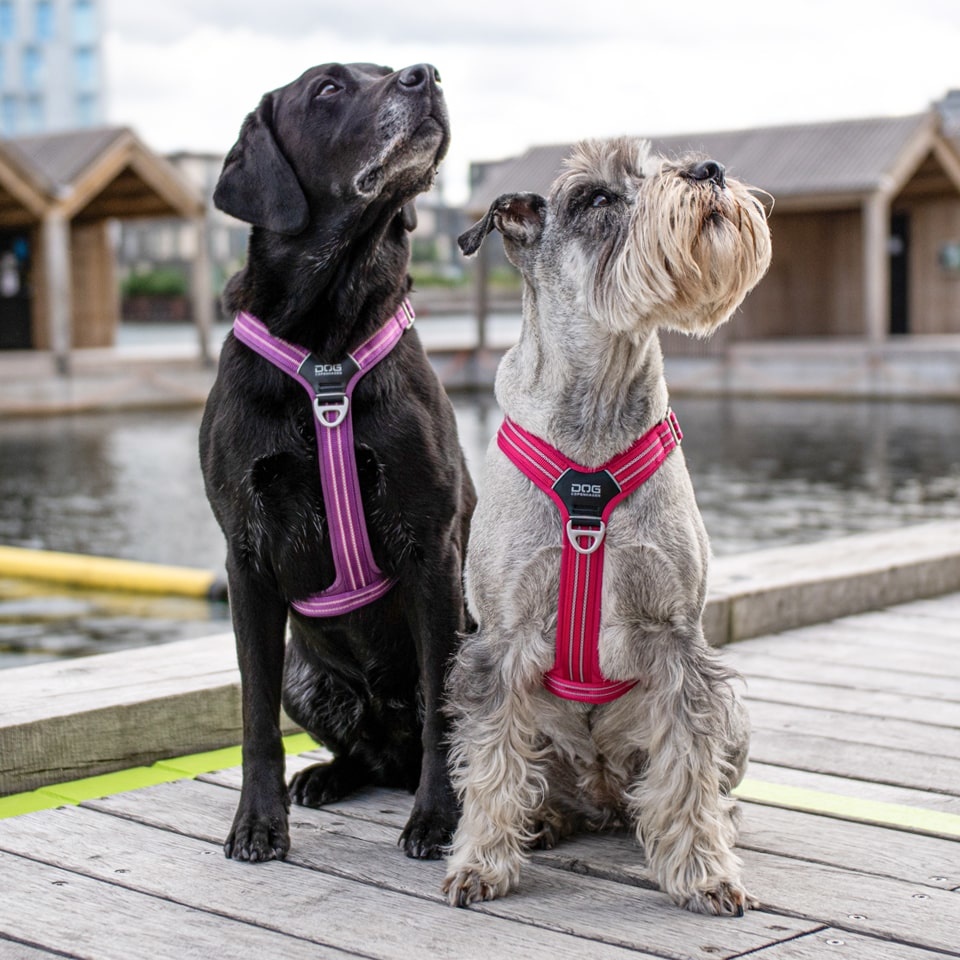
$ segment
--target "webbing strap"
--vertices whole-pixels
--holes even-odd
[[[668,411],[667,417],[638,439],[630,448],[596,469],[580,466],[559,451],[510,420],[505,420],[498,433],[498,446],[532,482],[551,497],[559,509],[564,528],[561,558],[555,662],[544,678],[545,687],[560,697],[594,703],[607,703],[633,688],[637,680],[613,681],[604,678],[599,663],[599,639],[604,548],[608,521],[616,505],[652,476],[683,437],[673,411]]]
[[[306,349],[273,336],[262,322],[246,312],[240,312],[234,320],[234,335],[242,342],[297,381],[306,389],[312,400],[321,484],[336,575],[330,587],[314,595],[291,603],[294,610],[311,617],[333,616],[349,612],[369,603],[388,592],[395,582],[395,578],[385,576],[374,562],[363,511],[356,465],[351,408],[354,387],[361,377],[390,352],[414,320],[413,307],[405,300],[398,311],[371,337],[338,363],[323,363]]]

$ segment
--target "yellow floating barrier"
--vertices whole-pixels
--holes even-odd
[[[180,596],[209,599],[226,599],[226,590],[223,581],[216,573],[198,569],[119,559],[4,546],[0,546],[0,576],[57,583],[83,588],[149,594]]]

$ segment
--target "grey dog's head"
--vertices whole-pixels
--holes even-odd
[[[483,219],[459,238],[462,251],[474,254],[490,230],[500,230],[508,258],[520,269],[526,283],[537,291],[538,299],[587,314],[613,331],[637,338],[660,326],[705,336],[728,318],[769,267],[772,246],[764,208],[746,185],[727,178],[721,165],[698,157],[674,161],[651,155],[648,142],[632,138],[589,140],[577,144],[546,199],[536,194],[507,194],[496,199]]]
[[[330,64],[310,68],[294,82],[264,95],[258,107],[245,118],[237,141],[226,157],[214,197],[215,206],[236,218],[279,234],[294,236],[303,232],[310,222],[343,224],[374,217],[382,209],[404,210],[404,222],[410,230],[415,224],[412,199],[432,185],[437,168],[449,145],[448,118],[436,68],[426,63],[396,71],[375,64]]]

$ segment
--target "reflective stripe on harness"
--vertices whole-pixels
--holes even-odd
[[[248,313],[240,312],[235,319],[233,330],[236,338],[301,384],[308,391],[313,407],[321,485],[327,516],[329,538],[336,572],[334,584],[319,593],[291,603],[292,608],[306,616],[325,617],[347,613],[371,602],[387,593],[397,579],[385,576],[375,564],[370,546],[361,499],[356,464],[351,410],[353,390],[359,379],[392,350],[404,332],[414,322],[414,312],[406,299],[398,311],[371,337],[338,363],[322,362],[306,349],[273,336],[262,322]]]
[[[559,697],[593,703],[606,703],[629,691],[638,680],[612,681],[604,678],[599,666],[599,637],[604,546],[610,515],[617,504],[652,476],[683,437],[674,413],[668,409],[667,417],[642,436],[627,450],[596,469],[584,468],[507,418],[498,432],[497,443],[506,456],[537,486],[553,499],[560,512],[564,528],[561,557],[555,663],[543,678],[546,688]]]

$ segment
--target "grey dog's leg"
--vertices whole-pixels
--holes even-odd
[[[683,670],[681,683],[675,687],[665,684],[652,693],[649,756],[643,775],[629,792],[629,800],[654,880],[680,905],[695,912],[739,916],[757,902],[741,887],[740,862],[733,849],[736,838],[734,802],[727,793],[739,777],[729,759],[743,753],[743,746],[729,743],[729,733],[745,734],[745,729],[733,719],[738,707],[725,676],[710,654],[689,654],[698,661]]]
[[[455,783],[463,802],[463,813],[454,838],[443,889],[451,905],[462,906],[503,895],[516,885],[524,855],[537,834],[532,822],[544,799],[546,788],[542,751],[537,749],[538,732],[529,692],[507,691],[484,702],[473,702],[468,724],[464,720],[454,741]]]

